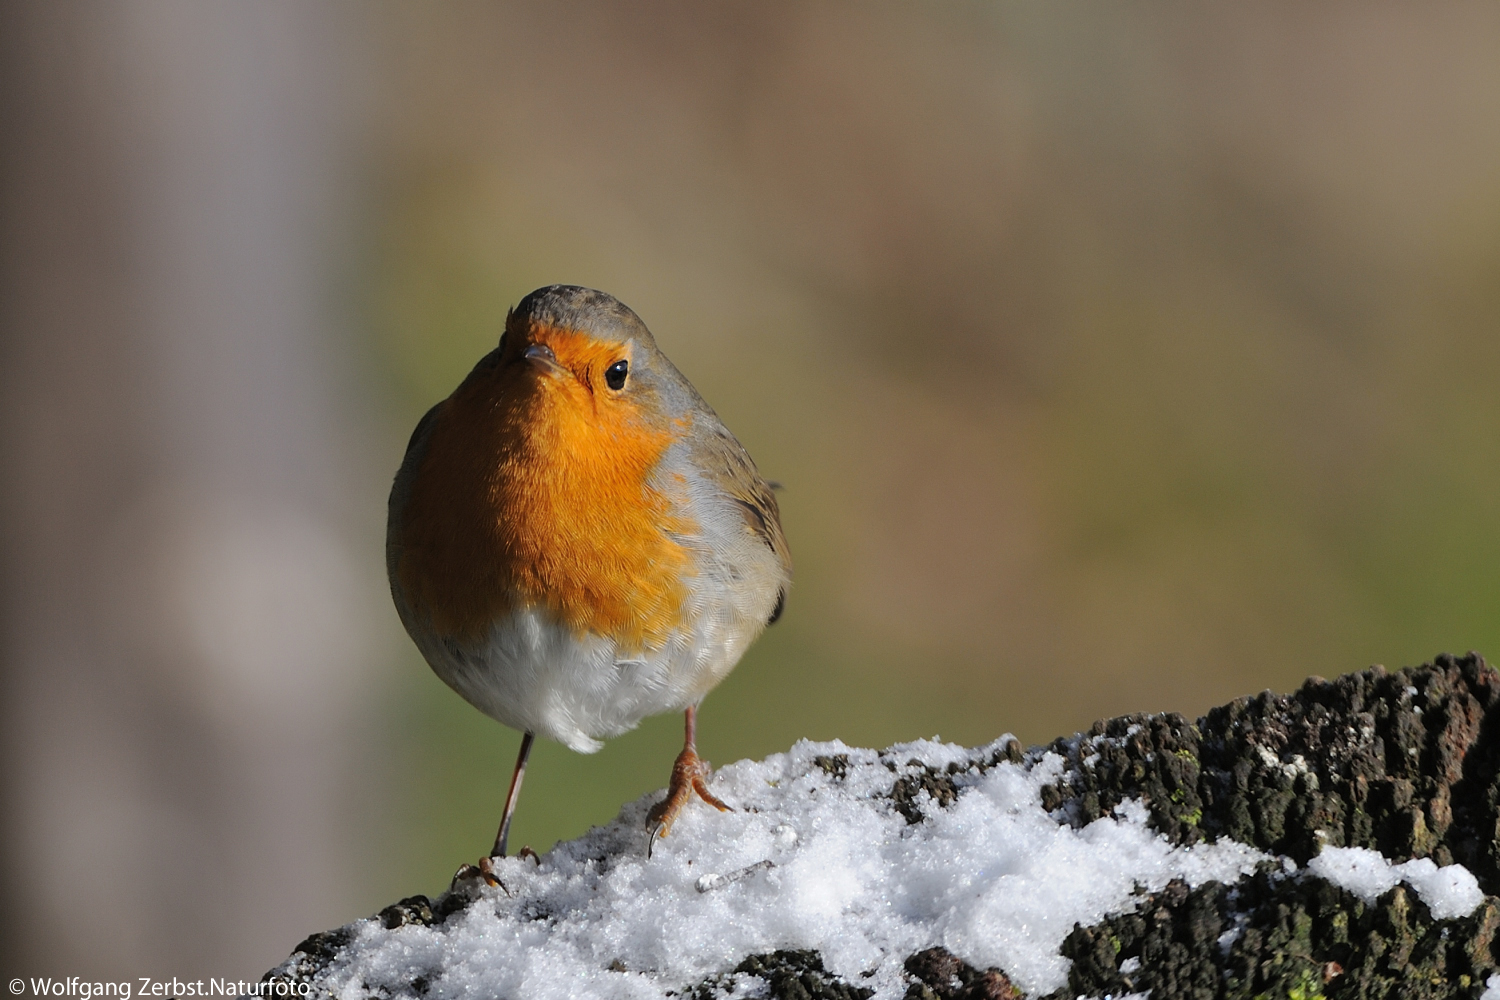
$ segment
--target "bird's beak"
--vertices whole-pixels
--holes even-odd
[[[524,350],[523,355],[526,359],[542,368],[557,374],[568,374],[568,370],[559,364],[552,349],[544,344],[531,344]]]

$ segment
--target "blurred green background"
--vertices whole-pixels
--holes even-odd
[[[770,754],[804,737],[873,747],[933,735],[971,745],[1009,733],[1036,744],[1123,712],[1200,712],[1235,697],[1380,663],[1399,668],[1450,650],[1500,654],[1500,22],[1495,6],[1210,4],[472,3],[259,5],[253,24],[213,19],[234,6],[180,6],[171,18],[10,16],[39,57],[11,75],[15,108],[55,87],[105,95],[121,59],[142,95],[110,141],[124,165],[100,183],[76,164],[112,162],[84,144],[10,172],[11,191],[54,182],[55,207],[112,198],[154,172],[134,165],[138,145],[216,93],[233,125],[240,89],[262,80],[295,128],[244,112],[255,137],[340,135],[337,154],[276,167],[251,192],[275,207],[288,180],[318,169],[327,189],[297,209],[319,223],[304,292],[333,320],[313,334],[318,358],[286,370],[332,372],[315,393],[337,433],[321,453],[351,465],[318,509],[345,534],[370,598],[356,689],[371,698],[347,738],[362,783],[352,805],[310,833],[329,848],[331,883],[260,951],[266,967],[321,920],[347,920],[413,892],[435,893],[491,843],[519,737],[475,712],[425,668],[379,589],[385,495],[412,426],[497,341],[506,309],[535,286],[560,281],[607,289],[633,308],[774,481],[797,570],[786,613],[703,706],[698,745],[716,764]],[[589,757],[539,744],[511,838],[541,850],[613,817],[621,803],[666,783],[682,720],[664,716]],[[13,302],[42,295],[26,268],[52,245],[17,222],[9,231]],[[99,335],[112,378],[130,372],[128,323],[79,323]],[[12,834],[12,872],[60,870],[40,849],[57,837]],[[13,330],[110,284],[67,278]],[[222,847],[204,864],[260,879],[283,865]],[[180,793],[181,808],[243,787],[223,777]],[[121,260],[169,239],[130,221]],[[11,413],[45,422],[68,380],[36,403],[14,402]],[[196,732],[186,708],[130,730]],[[180,850],[149,836],[158,870],[179,871]],[[191,370],[209,387],[238,369],[216,361]],[[30,139],[49,150],[55,120],[39,112]],[[94,252],[94,221],[78,223],[78,259]],[[73,953],[92,956],[114,930],[101,925]],[[34,741],[12,755],[18,769],[45,756]],[[34,336],[38,358],[72,341]],[[250,392],[279,401],[269,375]],[[118,955],[173,954],[130,943]],[[74,696],[34,702],[73,712]],[[99,426],[123,419],[100,403]]]
[[[1415,664],[1442,650],[1500,650],[1500,406],[1500,75],[1465,21],[1392,8],[729,5],[709,6],[403,9],[384,24],[391,122],[369,266],[369,321],[404,430],[494,343],[506,308],[533,287],[558,280],[604,287],[628,303],[776,481],[797,570],[788,612],[705,704],[699,744],[715,762],[774,753],[802,736],[872,746],[931,735],[971,744],[1012,732],[1032,744],[1130,710],[1198,713],[1229,698],[1375,664]],[[406,793],[421,805],[401,844],[401,886],[435,888],[491,834],[518,737],[474,713],[407,654],[400,722]],[[594,758],[540,746],[512,836],[541,848],[611,817],[621,801],[662,785],[681,734],[678,718],[653,719]]]

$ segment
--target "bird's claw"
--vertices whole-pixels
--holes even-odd
[[[647,817],[647,825],[650,830],[650,839],[648,843],[648,858],[656,840],[667,836],[677,816],[695,794],[720,811],[733,811],[731,807],[708,791],[707,780],[712,772],[709,763],[699,758],[694,749],[690,746],[684,748],[675,761],[667,795],[664,800],[652,808]]]
[[[661,821],[649,826],[647,850],[648,861],[652,858],[654,850],[654,846],[660,832],[664,824]]]
[[[500,879],[494,868],[494,859],[487,857],[479,859],[478,864],[464,864],[457,870],[450,884],[450,892],[458,891],[479,880],[492,887],[500,887],[507,895],[511,893]]]

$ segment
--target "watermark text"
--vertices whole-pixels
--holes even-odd
[[[234,997],[305,998],[311,995],[311,984],[279,980],[252,982],[219,978],[188,980],[145,977],[116,981],[91,981],[79,977],[55,978],[17,978],[10,979],[9,990],[12,996],[61,997],[91,1000],[98,998],[119,998],[123,1000],[138,998]]]

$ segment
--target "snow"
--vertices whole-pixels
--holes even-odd
[[[1483,994],[1481,995],[1480,1000],[1500,1000],[1500,973],[1490,975],[1486,982],[1486,988]]]
[[[658,793],[626,806],[614,822],[555,848],[537,862],[508,857],[495,863],[502,887],[474,887],[476,901],[438,926],[410,924],[388,931],[376,919],[351,924],[352,940],[319,976],[319,986],[339,997],[423,995],[428,1000],[467,996],[661,998],[715,976],[726,996],[764,996],[766,984],[750,975],[722,975],[748,956],[783,949],[815,949],[829,972],[882,998],[901,998],[908,989],[904,959],[925,948],[941,946],[978,969],[999,967],[1029,996],[1065,987],[1070,963],[1058,949],[1075,924],[1089,925],[1136,907],[1141,891],[1158,891],[1175,878],[1194,886],[1215,880],[1231,885],[1269,861],[1283,878],[1323,877],[1369,900],[1405,880],[1439,918],[1469,914],[1482,899],[1475,878],[1458,864],[1440,868],[1425,859],[1394,865],[1373,851],[1327,847],[1305,869],[1231,840],[1177,848],[1149,828],[1147,806],[1133,800],[1079,830],[1041,808],[1041,789],[1064,773],[1058,754],[1033,752],[1022,765],[1003,762],[1007,737],[974,751],[926,740],[881,751],[805,741],[764,761],[740,761],[713,775],[713,791],[737,810],[721,814],[695,801],[648,859],[644,817]],[[926,819],[910,824],[889,797],[897,779],[946,773],[959,793],[945,808],[920,791],[915,802]],[[816,758],[848,757],[844,777],[828,774]],[[1222,949],[1232,945],[1242,929],[1237,925],[1218,940]],[[1500,976],[1485,995],[1500,1000]],[[982,770],[974,762],[1002,760]]]
[[[1483,895],[1474,876],[1463,865],[1453,864],[1439,868],[1430,858],[1415,859],[1395,865],[1376,851],[1365,848],[1326,847],[1309,862],[1308,868],[1314,874],[1348,890],[1370,904],[1401,881],[1410,885],[1427,906],[1435,919],[1447,919],[1467,916],[1482,903]]]
[[[1146,826],[1147,809],[1135,801],[1077,831],[1045,813],[1039,791],[1062,772],[1063,758],[1046,753],[1029,768],[1008,763],[952,775],[961,795],[945,809],[918,793],[926,821],[909,825],[887,795],[914,758],[939,770],[997,756],[1003,741],[975,751],[922,740],[879,754],[834,743],[800,743],[788,753],[727,766],[714,776],[713,789],[738,811],[721,814],[701,805],[690,806],[648,860],[643,818],[653,796],[628,806],[614,823],[554,849],[537,864],[510,857],[497,865],[504,888],[485,888],[479,901],[438,927],[408,925],[389,932],[374,920],[355,925],[356,938],[323,981],[337,996],[365,996],[373,984],[404,985],[425,976],[428,998],[469,995],[657,998],[733,967],[748,955],[782,949],[816,949],[828,970],[883,997],[902,997],[908,987],[902,962],[917,950],[941,945],[977,968],[1001,967],[1027,993],[1044,993],[1065,986],[1069,963],[1057,950],[1075,923],[1089,924],[1133,907],[1133,893],[1160,890],[1172,879],[1237,881],[1266,856],[1235,842],[1176,849]],[[814,763],[815,756],[848,754],[847,779],[835,779]]]

